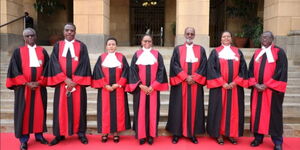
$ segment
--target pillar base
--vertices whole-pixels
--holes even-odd
[[[87,47],[89,52],[99,52],[101,53],[106,51],[105,48],[106,44],[105,46],[106,39],[108,38],[108,35],[102,34],[76,34],[76,39],[80,40],[81,41],[86,44]]]
[[[0,43],[1,43],[0,46],[0,50],[3,51],[8,51],[6,52],[12,53],[14,49],[15,49],[20,46],[24,45],[24,40],[22,35],[7,33],[1,33],[0,36],[0,40],[1,38]]]

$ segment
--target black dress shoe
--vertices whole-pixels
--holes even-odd
[[[251,142],[250,146],[255,147],[259,146],[259,145],[263,142],[256,139],[255,139]]]
[[[154,141],[153,137],[150,136],[147,141],[149,145],[152,145]]]
[[[113,139],[114,142],[117,143],[119,142],[120,138],[119,136],[114,136]]]
[[[172,141],[173,144],[177,144],[179,140],[179,137],[177,136],[173,136]]]
[[[101,143],[106,143],[108,140],[108,134],[104,135],[103,134],[101,141],[103,142]]]
[[[146,139],[144,138],[139,140],[139,144],[142,145],[146,143]]]
[[[39,139],[36,139],[36,141],[40,142],[42,144],[48,144],[48,141],[43,137]]]
[[[237,142],[234,138],[230,137],[227,138],[229,142],[235,145],[237,144]]]
[[[223,138],[216,138],[217,143],[220,145],[224,145],[224,141]]]
[[[191,142],[195,144],[198,144],[198,141],[196,137],[194,136],[190,138]]]
[[[57,144],[61,141],[65,139],[65,137],[63,136],[58,136],[56,137],[51,141],[49,145],[52,146]]]
[[[28,146],[27,147],[27,142],[23,143],[21,143],[20,148],[20,150],[27,150]]]
[[[84,136],[80,136],[78,137],[81,143],[84,144],[88,144],[88,140],[85,135]]]
[[[276,145],[274,146],[274,150],[282,150],[282,145],[280,144],[281,145]]]

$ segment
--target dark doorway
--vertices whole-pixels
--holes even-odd
[[[220,39],[221,35],[220,35],[226,28],[226,0],[211,0],[210,2],[210,6],[209,27],[210,45],[210,47],[216,47],[220,45]]]
[[[140,41],[142,36],[146,33],[150,34],[153,38],[153,44],[159,46],[163,46],[164,44],[164,19],[165,13],[164,9],[165,5],[165,1],[163,0],[130,0],[130,41],[131,45],[140,45]]]

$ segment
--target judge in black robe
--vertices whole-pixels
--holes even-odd
[[[128,85],[126,90],[133,94],[133,105],[134,113],[133,128],[136,134],[136,138],[140,140],[140,144],[144,144],[147,141],[150,145],[153,144],[153,137],[157,137],[157,129],[159,120],[160,98],[160,91],[164,91],[168,90],[167,76],[164,64],[162,55],[157,51],[159,50],[152,49],[152,39],[150,35],[145,35],[142,39],[142,44],[143,48],[136,51],[132,59],[130,68]]]
[[[226,31],[222,33],[221,40],[222,45],[212,50],[208,60],[207,67],[207,86],[210,90],[209,91],[209,101],[207,123],[207,133],[212,137],[216,138],[219,144],[224,144],[223,136],[227,137],[228,140],[233,144],[237,144],[237,140],[232,137],[238,137],[243,135],[244,125],[244,87],[248,87],[248,75],[246,62],[244,58],[243,53],[238,48],[231,46],[232,38],[230,32]]]
[[[89,86],[91,83],[91,72],[89,59],[88,52],[87,48],[85,44],[75,39],[75,34],[76,28],[74,24],[69,23],[64,26],[64,32],[65,40],[59,41],[54,45],[52,53],[47,68],[47,75],[46,73],[48,87],[49,86],[55,87],[54,99],[53,112],[53,133],[56,137],[49,145],[54,145],[65,138],[65,136],[69,135],[78,134],[80,142],[87,145],[88,141],[85,135],[87,122],[86,118],[87,106],[87,101],[86,86]]]
[[[165,129],[173,134],[172,143],[176,144],[181,136],[190,138],[191,141],[196,144],[198,143],[196,136],[196,134],[200,134],[205,132],[204,113],[204,96],[203,87],[206,83],[206,65],[207,61],[205,49],[199,45],[193,44],[193,40],[195,37],[195,32],[194,28],[189,27],[185,29],[186,44],[175,47],[171,60],[170,67],[170,82],[171,86],[169,106],[168,121]]]
[[[261,38],[261,42],[262,48],[256,50],[251,60],[249,67],[249,84],[252,88],[251,95],[251,109],[250,126],[250,130],[254,133],[255,139],[251,142],[251,146],[256,146],[260,145],[263,141],[264,134],[271,135],[272,140],[275,145],[274,149],[282,149],[282,144],[283,140],[282,136],[283,132],[283,117],[282,106],[286,89],[287,83],[287,69],[288,67],[286,54],[285,54],[284,50],[276,46],[272,43],[274,39],[272,32],[267,31],[262,34]]]
[[[116,51],[117,47],[117,40],[114,38],[108,38],[106,42],[106,46],[107,52],[103,53],[98,59],[95,65],[92,78],[92,87],[98,89],[97,106],[97,124],[98,132],[103,134],[102,138],[102,142],[106,142],[108,139],[108,133],[114,133],[113,141],[117,143],[119,140],[118,132],[126,130],[131,128],[130,123],[130,118],[128,105],[127,94],[125,91],[126,84],[128,79],[129,66],[126,59],[124,55]]]
[[[43,138],[43,134],[42,133],[47,131],[46,122],[47,96],[46,83],[43,77],[43,73],[45,66],[48,63],[49,57],[45,49],[35,44],[36,38],[36,32],[31,28],[26,28],[23,32],[23,36],[25,41],[25,45],[18,48],[14,51],[9,64],[6,82],[6,87],[15,91],[14,122],[15,136],[20,139],[21,145],[21,149],[27,149],[27,142],[29,138],[29,133],[35,133],[36,140],[44,144],[48,144],[47,140]]]

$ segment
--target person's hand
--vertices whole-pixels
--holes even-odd
[[[255,84],[254,87],[258,90],[256,91],[261,92],[265,90],[265,88],[266,88],[264,84]]]
[[[148,87],[144,85],[140,84],[139,86],[141,90],[147,94],[148,92]]]
[[[106,90],[111,91],[115,90],[111,87],[113,86],[108,85],[106,85],[104,86]]]
[[[231,82],[229,85],[231,89],[236,87],[237,84],[235,82]]]
[[[223,88],[226,89],[231,89],[231,87],[228,83],[224,83],[226,84],[223,84]]]
[[[188,85],[191,85],[195,83],[195,82],[190,74],[186,79],[186,83],[187,81]]]
[[[39,85],[39,83],[37,82],[28,82],[24,84],[29,87],[31,90],[35,90]]]
[[[66,78],[64,82],[68,85],[67,86],[71,88],[71,89],[76,86],[76,83],[71,80],[72,79],[68,78],[67,79]]]
[[[147,95],[150,95],[153,91],[154,89],[150,86],[149,86],[147,91]]]
[[[111,86],[114,90],[120,87],[120,85],[118,84],[114,84]]]

